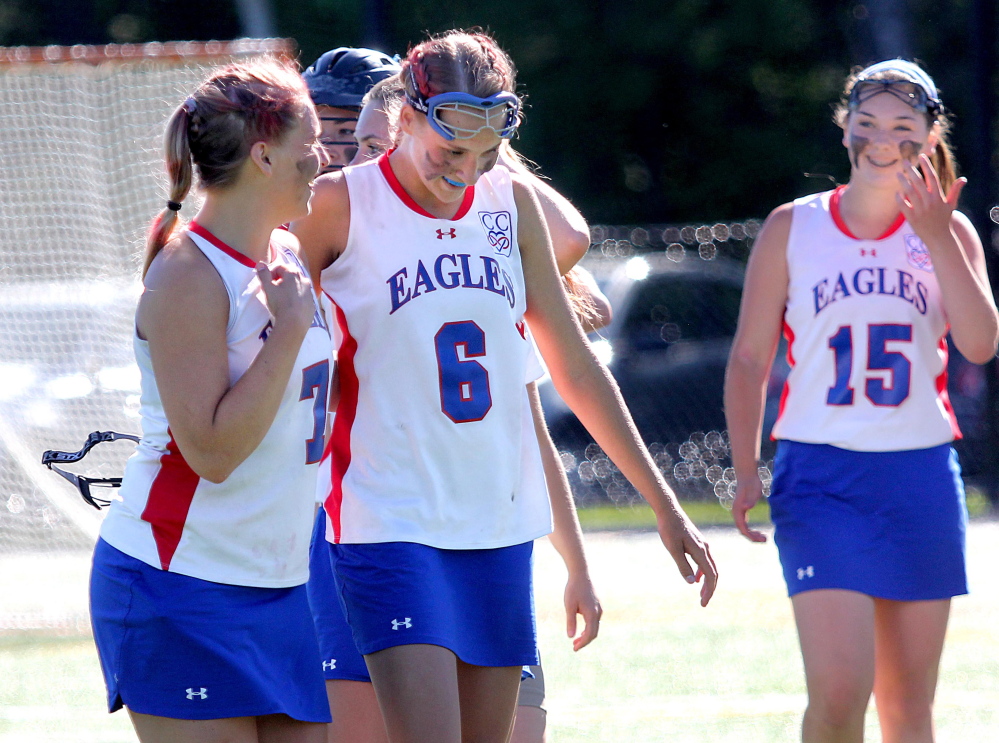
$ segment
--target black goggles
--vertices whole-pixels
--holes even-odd
[[[90,490],[91,486],[110,488],[120,487],[123,478],[93,478],[77,475],[57,467],[55,463],[65,464],[78,462],[83,459],[92,448],[100,443],[122,440],[128,440],[139,443],[141,439],[137,436],[109,431],[105,432],[98,431],[90,434],[82,448],[76,452],[67,452],[52,450],[45,451],[42,455],[41,463],[74,485],[79,491],[84,501],[98,510],[109,505],[111,500],[93,496]]]
[[[850,92],[848,104],[852,110],[880,93],[889,93],[914,109],[935,116],[941,111],[941,105],[939,101],[930,97],[926,90],[919,84],[911,81],[861,80],[856,82]]]

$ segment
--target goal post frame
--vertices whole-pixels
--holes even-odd
[[[152,42],[137,44],[73,45],[69,46],[52,45],[41,47],[18,46],[14,47],[0,47],[0,68],[20,65],[37,64],[80,63],[94,65],[119,62],[156,61],[206,63],[248,56],[269,55],[292,60],[297,57],[297,43],[291,38],[270,38],[262,39],[243,38],[234,40]]]

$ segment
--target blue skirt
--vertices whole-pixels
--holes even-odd
[[[445,550],[414,543],[394,542],[389,543],[328,545],[337,587],[357,649],[363,656],[402,644],[432,644],[447,648],[466,663],[482,666],[521,666],[538,664],[532,582],[532,542],[494,549],[466,550]]]
[[[310,545],[310,573],[307,585],[309,603],[315,624],[322,660],[322,673],[326,680],[346,680],[370,682],[370,677],[363,657],[355,645],[353,636],[345,618],[345,611],[335,584],[331,563],[329,546],[325,538],[327,516],[324,508],[319,508]]]
[[[778,550],[789,595],[815,589],[846,589],[885,599],[907,601],[943,599],[966,593],[965,538],[967,522],[964,489],[956,454],[949,444],[918,450],[887,452],[857,452],[824,445],[781,440],[778,444],[769,503]]]
[[[134,712],[176,719],[202,720],[284,713],[295,720],[323,723],[331,721],[324,681],[320,671],[319,650],[304,586],[279,589],[238,586],[216,583],[158,569],[133,558],[99,539],[95,549],[91,581],[91,622],[107,688],[109,712],[126,706]]]

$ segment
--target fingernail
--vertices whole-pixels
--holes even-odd
[[[690,584],[692,584],[696,582],[696,578],[692,575],[688,575],[687,577],[686,575],[686,581]]]

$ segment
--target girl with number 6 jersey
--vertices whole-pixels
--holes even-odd
[[[651,461],[609,375],[592,354],[562,291],[546,228],[532,188],[505,169],[494,169],[501,142],[513,136],[520,119],[512,63],[490,37],[453,31],[414,47],[401,66],[407,96],[398,121],[404,136],[398,148],[372,162],[319,180],[312,216],[293,224],[317,276],[329,266],[324,288],[330,293],[344,338],[338,357],[341,395],[332,435],[334,490],[326,505],[333,569],[355,640],[365,658],[392,743],[400,741],[505,741],[510,733],[521,667],[537,663],[530,580],[531,541],[551,531],[551,516],[524,378],[529,342],[524,322],[528,321],[558,389],[608,454],[655,508],[663,541],[689,583],[703,576],[702,603],[713,593],[717,573],[706,546]]]
[[[803,723],[803,741],[862,741],[866,706],[873,690],[885,742],[925,743],[933,740],[931,707],[952,596],[967,592],[964,553],[966,514],[960,469],[951,442],[960,435],[946,392],[947,332],[967,360],[983,364],[995,355],[999,324],[986,272],[982,245],[969,220],[955,209],[965,180],[956,178],[946,136],[947,124],[934,83],[920,66],[889,59],[850,76],[837,115],[852,166],[849,183],[830,192],[804,197],[773,211],[758,238],[748,268],[739,323],[727,373],[725,403],[738,486],[732,514],[741,533],[756,542],[766,538],[746,525],[746,514],[763,494],[757,463],[766,380],[783,327],[791,368],[773,435],[778,441],[770,502],[777,544],[799,634],[809,697]]]
[[[316,639],[305,588],[317,466],[323,450],[330,363],[330,337],[293,235],[275,228],[309,213],[313,182],[324,156],[318,148],[319,121],[297,70],[274,61],[260,61],[219,69],[176,109],[166,128],[166,164],[170,179],[170,201],[151,228],[144,269],[144,290],[137,309],[134,345],[142,379],[142,441],[127,464],[119,501],[112,504],[95,551],[91,585],[92,625],[108,690],[110,711],[126,705],[140,741],[324,741],[329,714]],[[176,218],[197,170],[205,203],[186,230],[175,235]]]
[[[327,520],[325,511],[320,507],[312,537],[308,594],[319,638],[333,723],[329,726],[329,743],[385,743],[386,729],[363,657],[358,653],[339,598],[330,563],[329,548],[325,538]],[[598,636],[601,608],[591,583],[581,533],[569,484],[538,405],[535,378],[544,371],[534,362],[526,377],[552,510],[553,530],[549,537],[563,559],[568,574],[563,599],[566,610],[567,634],[577,652]],[[566,199],[522,165],[506,141],[501,147],[498,166],[526,173],[537,190],[560,272],[570,268],[584,255],[590,244],[589,228],[581,214]],[[351,166],[373,159],[392,148],[393,134],[406,91],[397,74],[379,82],[365,95],[355,134],[359,148]],[[521,681],[511,743],[544,743],[547,720],[544,673],[540,664],[528,668]],[[608,324],[612,310],[591,276],[573,267],[574,284],[566,284],[574,309],[584,328],[595,329]],[[324,504],[331,491],[328,448],[320,467],[318,501]],[[335,386],[331,390],[331,409],[339,396]],[[585,624],[577,623],[577,615],[582,617]]]

